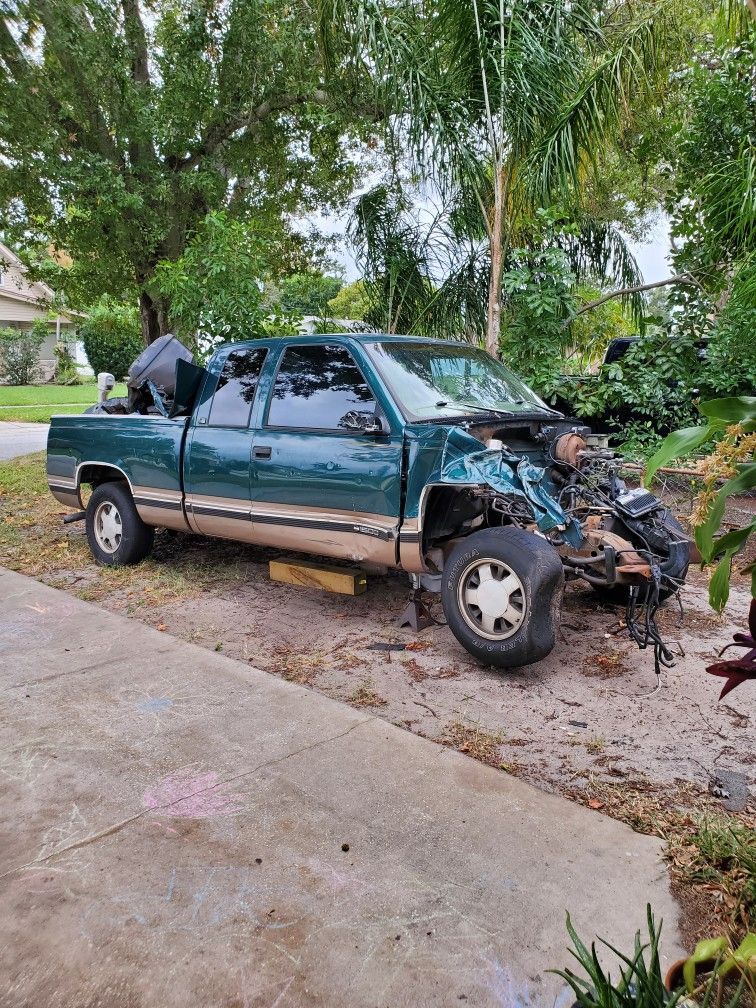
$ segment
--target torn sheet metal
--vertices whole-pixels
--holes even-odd
[[[580,525],[566,514],[547,489],[545,469],[532,463],[529,459],[515,455],[504,449],[481,449],[481,442],[460,428],[456,427],[449,430],[443,449],[439,482],[454,484],[485,483],[500,493],[524,497],[532,507],[538,528],[544,532],[559,529],[567,542],[576,547],[582,543],[583,537]]]

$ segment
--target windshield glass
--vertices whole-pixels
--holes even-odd
[[[446,416],[473,415],[479,412],[496,412],[514,414],[536,410],[552,412],[534,392],[502,364],[480,349],[473,347],[406,342],[366,343],[365,347],[407,417],[412,420],[441,419]]]

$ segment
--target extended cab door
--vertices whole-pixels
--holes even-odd
[[[255,541],[250,511],[250,464],[253,433],[249,426],[259,379],[269,351],[266,345],[231,348],[219,361],[221,373],[208,376],[202,399],[196,408],[193,426],[188,435],[184,466],[185,500],[188,520],[196,532],[247,541]]]
[[[281,352],[265,409],[262,404],[253,438],[251,481],[252,517],[257,542],[319,554],[391,565],[395,563],[401,499],[402,432],[381,407],[379,394],[347,345],[325,337],[323,343],[286,344]],[[367,433],[357,428],[360,423],[379,428],[380,432]]]

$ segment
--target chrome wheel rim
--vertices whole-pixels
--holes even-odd
[[[122,521],[119,511],[111,501],[105,501],[97,507],[94,517],[94,530],[95,538],[100,549],[109,554],[115,553],[121,544],[122,534]]]
[[[492,558],[479,558],[467,565],[460,578],[457,591],[460,612],[468,625],[477,635],[490,640],[504,640],[514,635],[524,622],[527,610],[527,604],[524,586],[518,575],[506,564],[500,560]]]

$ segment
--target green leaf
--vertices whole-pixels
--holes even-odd
[[[666,437],[657,451],[647,463],[644,485],[649,486],[657,470],[669,462],[698,448],[712,437],[716,429],[714,425],[685,428],[672,432]]]
[[[751,534],[756,533],[756,520],[750,524],[741,528],[732,530],[715,540],[712,547],[711,556],[713,560],[727,551],[739,551],[745,543]]]
[[[746,463],[740,470],[738,474],[725,482],[712,503],[705,521],[695,529],[695,540],[705,562],[710,562],[714,556],[714,536],[720,527],[724,514],[728,497],[734,494],[746,492],[756,487],[756,463]]]
[[[756,420],[756,396],[741,396],[715,399],[700,403],[698,407],[700,412],[708,418],[724,421],[728,424],[734,424],[740,422],[747,422]]]
[[[734,969],[738,969],[743,973],[749,973],[756,980],[756,934],[749,932],[738,947],[731,955],[727,957],[717,970],[717,976],[725,976]]]
[[[686,961],[683,966],[683,974],[686,987],[689,993],[695,989],[696,969],[697,965],[703,965],[714,962],[728,948],[728,941],[724,935],[717,938],[708,939],[698,942],[693,953]]]
[[[723,610],[729,597],[732,559],[735,551],[728,551],[719,562],[711,578],[709,586],[709,602],[713,609],[719,613]]]

